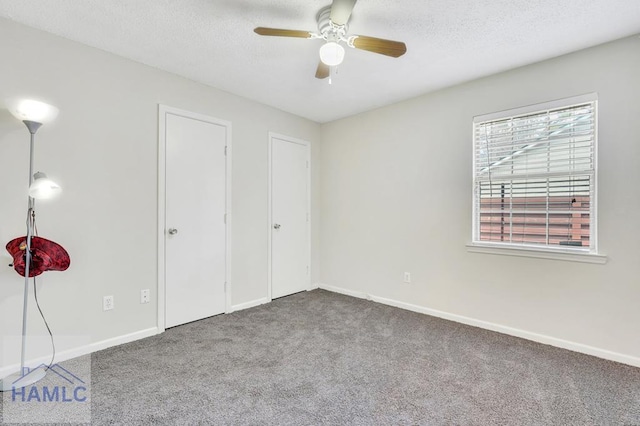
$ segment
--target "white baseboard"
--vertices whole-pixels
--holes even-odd
[[[231,310],[226,313],[231,313],[237,311],[247,309],[264,304],[272,302],[272,300],[267,297],[265,297],[248,302],[236,305],[231,306]],[[320,283],[311,283],[307,291],[311,291],[320,288]]]
[[[468,317],[389,299],[335,286],[320,284],[319,288],[325,290],[359,298],[370,300],[379,303],[460,323],[485,329],[565,349],[625,364],[637,367],[640,367],[640,358],[582,344],[502,325]]]
[[[333,286],[321,283],[320,283],[318,288],[329,291],[346,295],[358,298],[364,299],[371,300],[371,296],[365,293],[352,290],[340,287]]]
[[[244,303],[236,305],[232,305],[229,313],[250,308],[264,304],[268,303],[272,300],[266,297]]]
[[[147,329],[109,339],[69,349],[56,353],[54,362],[57,363],[112,347],[138,340],[158,334],[159,332],[157,327]],[[42,357],[28,360],[24,363],[28,366],[36,366],[42,364],[48,364],[51,360],[51,354]],[[20,370],[20,364],[10,365],[0,368],[0,378],[16,372]]]

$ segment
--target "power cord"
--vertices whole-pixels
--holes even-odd
[[[54,340],[52,332],[40,306],[38,299],[37,292],[36,277],[33,277],[34,296],[37,308],[41,316],[50,336],[52,348],[52,356],[51,360],[49,364],[46,368],[49,370],[53,364],[55,357],[56,352]]]

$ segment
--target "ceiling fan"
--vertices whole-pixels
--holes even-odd
[[[260,27],[255,28],[254,32],[260,35],[314,39],[321,39],[326,42],[320,49],[320,60],[316,72],[316,78],[323,79],[330,76],[331,67],[339,65],[343,61],[345,50],[341,43],[345,44],[350,47],[397,58],[403,55],[406,51],[406,45],[402,42],[357,35],[348,35],[348,22],[357,0],[333,0],[332,4],[321,9],[317,14],[318,32]]]

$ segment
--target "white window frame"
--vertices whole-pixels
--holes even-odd
[[[591,263],[606,263],[607,257],[597,252],[597,212],[598,208],[597,197],[597,176],[598,116],[597,93],[591,93],[584,95],[568,98],[477,116],[473,118],[472,128],[473,170],[472,182],[473,188],[472,204],[473,208],[472,223],[472,242],[467,245],[467,250],[471,252],[562,260],[575,261]],[[476,136],[475,129],[477,124],[492,121],[496,121],[524,115],[529,115],[560,108],[568,108],[578,105],[592,102],[594,103],[595,125],[594,131],[593,186],[594,190],[590,201],[593,206],[590,211],[590,247],[559,247],[538,245],[518,244],[507,242],[496,242],[480,241],[480,230],[476,173]]]

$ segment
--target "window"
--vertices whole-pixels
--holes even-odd
[[[473,244],[509,248],[520,248],[580,253],[596,253],[596,152],[597,102],[594,95],[582,97],[474,118],[474,187]]]

